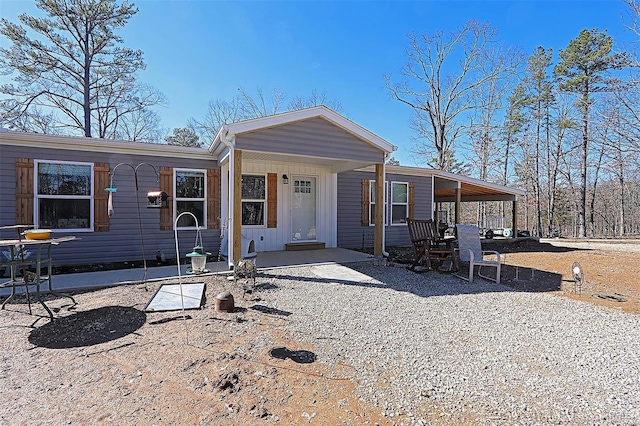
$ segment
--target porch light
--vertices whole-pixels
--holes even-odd
[[[209,272],[206,268],[205,270],[206,264],[207,256],[212,254],[211,253],[205,252],[202,246],[199,245],[194,247],[192,252],[186,255],[191,261],[192,269],[186,273],[193,274],[200,274]]]
[[[146,208],[157,208],[168,207],[167,201],[168,199],[168,194],[163,191],[157,190],[155,191],[151,191],[147,193],[148,203]]]
[[[283,174],[282,178],[283,180],[283,184],[287,184],[289,183],[289,179],[287,175],[288,174]]]

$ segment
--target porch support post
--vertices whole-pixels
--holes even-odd
[[[234,186],[233,195],[233,256],[234,264],[241,259],[241,240],[242,218],[242,151],[236,149],[234,152],[234,159],[233,188]]]
[[[455,224],[460,224],[461,216],[461,185],[458,181],[458,186],[455,190]]]
[[[376,164],[375,181],[375,219],[374,248],[374,256],[379,257],[383,256],[384,249],[383,244],[384,222],[383,218],[384,210],[384,164]]]
[[[517,218],[517,198],[515,195],[512,202],[512,228],[513,236],[515,239],[518,235],[517,230],[518,223]]]

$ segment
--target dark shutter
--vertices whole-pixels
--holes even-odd
[[[173,168],[169,167],[160,167],[160,189],[169,195],[168,208],[160,208],[160,230],[173,230]]]
[[[220,169],[207,169],[207,229],[220,229]]]
[[[32,225],[34,221],[34,195],[33,191],[34,185],[34,164],[33,159],[27,158],[16,158],[16,224]]]
[[[105,232],[109,231],[108,200],[109,193],[105,189],[110,186],[110,167],[108,163],[94,163],[94,232]]]
[[[415,193],[414,189],[415,185],[413,182],[409,182],[408,187],[408,216],[409,218],[414,219],[415,218],[414,214],[415,204]]]
[[[362,179],[362,199],[361,222],[362,226],[370,226],[370,181],[367,179]]]
[[[268,173],[267,176],[267,228],[277,228],[277,173]]]

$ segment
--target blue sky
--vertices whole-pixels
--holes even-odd
[[[258,85],[267,93],[278,87],[290,97],[307,96],[315,89],[341,102],[343,115],[399,147],[394,156],[405,165],[417,165],[410,151],[415,142],[409,125],[412,115],[410,108],[391,99],[384,85],[383,74],[399,75],[399,70],[406,61],[407,34],[454,30],[469,19],[487,22],[499,30],[498,38],[507,45],[518,46],[528,55],[539,45],[561,50],[584,28],[606,29],[617,44],[626,43],[628,47],[639,37],[625,29],[623,19],[629,19],[626,5],[621,0],[531,1],[424,1],[410,2],[332,1],[246,2],[137,0],[139,11],[122,32],[126,45],[144,51],[147,68],[140,76],[140,81],[153,85],[167,96],[169,105],[159,110],[165,128],[184,127],[190,117],[203,117],[209,99],[231,99],[241,87],[253,92]],[[0,15],[13,22],[21,12],[36,13],[36,9],[31,0],[1,0]]]

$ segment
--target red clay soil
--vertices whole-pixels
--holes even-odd
[[[112,424],[127,425],[150,424],[249,425],[255,424],[390,425],[398,422],[383,415],[381,409],[369,406],[358,398],[354,388],[357,380],[347,365],[328,365],[313,361],[313,347],[298,343],[281,327],[286,320],[275,313],[248,309],[232,314],[217,312],[210,308],[190,312],[187,321],[174,312],[145,314],[142,310],[159,283],[150,283],[145,286],[132,285],[76,294],[77,306],[69,308],[67,299],[50,298],[49,303],[58,318],[53,322],[29,314],[25,303],[11,303],[0,314],[0,338],[4,342],[0,363],[0,387],[6,397],[0,409],[0,424]],[[584,248],[558,247],[547,242],[523,241],[508,243],[495,240],[485,244],[485,249],[499,249],[505,256],[503,283],[525,291],[544,291],[555,295],[618,308],[634,314],[640,313],[640,255],[633,251],[616,251],[614,244],[603,249],[598,245]],[[208,306],[217,293],[231,285],[222,277],[206,277]],[[581,289],[575,289],[570,266],[577,261],[583,266],[586,282]],[[447,424],[441,417],[424,415],[430,424]],[[461,417],[457,424],[474,424],[479,420]],[[253,301],[239,299],[235,305],[250,307]],[[233,294],[242,294],[242,288],[231,288]],[[304,355],[299,361],[289,351]]]
[[[576,241],[558,239],[537,241],[527,240],[508,243],[500,240],[485,242],[482,249],[496,250],[504,254],[505,258],[505,284],[534,291],[549,291],[556,295],[599,305],[619,308],[627,312],[640,314],[640,243],[636,241]],[[572,268],[573,262],[579,262],[584,274],[584,282],[581,288],[576,287],[573,277]],[[514,279],[516,266],[518,266],[519,282]]]

